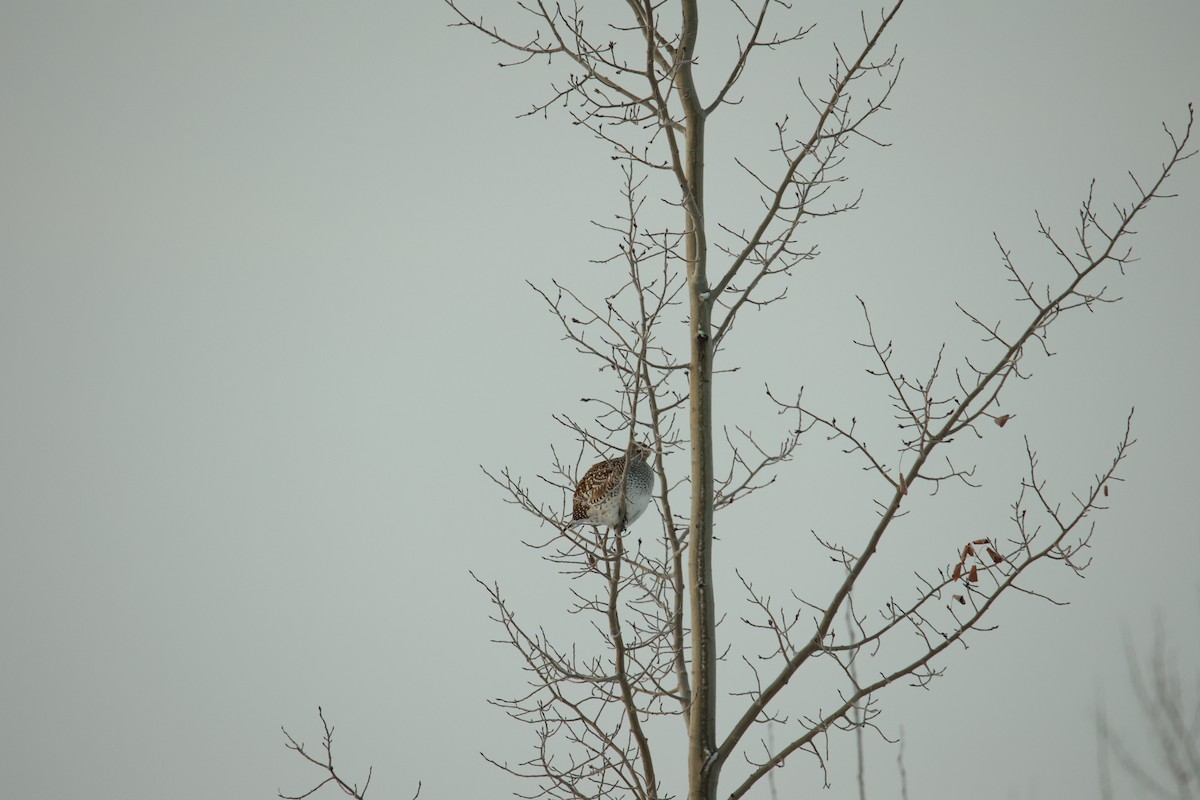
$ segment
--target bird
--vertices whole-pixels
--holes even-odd
[[[647,444],[635,442],[626,454],[599,462],[590,467],[579,482],[574,493],[571,525],[589,524],[614,528],[623,530],[637,520],[649,505],[654,487],[654,474],[648,462],[653,454],[652,448]],[[620,507],[622,474],[625,478],[624,494],[624,510]]]

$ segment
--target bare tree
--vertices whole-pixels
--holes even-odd
[[[983,340],[972,353],[939,350],[919,377],[901,368],[891,342],[877,331],[864,301],[862,347],[895,414],[895,446],[869,447],[854,416],[813,407],[800,389],[767,389],[768,403],[787,420],[787,433],[770,443],[714,415],[713,397],[724,372],[738,368],[720,358],[743,311],[772,305],[786,295],[788,275],[817,255],[808,225],[855,209],[858,198],[841,190],[848,149],[854,143],[876,143],[871,120],[884,110],[902,64],[886,36],[904,1],[861,19],[861,38],[852,46],[836,46],[825,82],[799,81],[807,107],[779,117],[770,153],[729,157],[760,190],[761,205],[740,219],[716,220],[705,214],[705,171],[713,156],[705,133],[709,118],[736,110],[738,85],[760,53],[800,42],[810,27],[780,27],[790,8],[780,0],[732,1],[724,10],[740,28],[720,80],[705,92],[697,84],[699,1],[628,0],[599,7],[516,0],[528,28],[502,31],[467,0],[445,0],[463,26],[482,34],[511,54],[504,67],[540,63],[564,69],[527,114],[546,115],[556,108],[609,147],[622,175],[621,207],[614,222],[596,223],[617,240],[607,263],[613,283],[605,296],[589,298],[560,282],[535,288],[573,348],[612,377],[612,393],[585,399],[591,418],[559,415],[574,449],[552,448],[552,469],[532,482],[504,469],[487,473],[540,527],[527,541],[563,578],[589,634],[562,640],[514,610],[497,584],[484,580],[504,642],[519,653],[528,676],[527,689],[496,704],[534,730],[534,752],[520,763],[495,762],[528,782],[527,798],[742,798],[793,755],[807,754],[825,771],[832,733],[875,729],[883,693],[898,682],[925,687],[943,672],[944,654],[976,630],[1004,595],[1021,592],[1055,602],[1027,580],[1035,565],[1083,571],[1096,513],[1134,439],[1127,423],[1112,456],[1082,489],[1052,491],[1040,473],[1036,448],[1027,440],[1025,473],[1016,479],[1008,535],[964,536],[952,556],[920,573],[908,591],[862,608],[865,573],[912,493],[936,495],[945,483],[976,485],[973,468],[956,464],[949,451],[962,439],[979,439],[1011,422],[999,403],[1006,386],[1027,376],[1022,365],[1062,315],[1113,303],[1104,283],[1133,259],[1127,241],[1142,210],[1160,197],[1173,168],[1190,156],[1191,108],[1182,134],[1167,129],[1167,158],[1108,211],[1089,189],[1068,239],[1037,218],[1057,272],[1034,272],[996,239],[1000,264],[1019,297],[1013,319],[994,323],[960,305],[964,320]],[[853,544],[815,535],[839,571],[828,592],[797,587],[781,602],[739,571],[743,601],[717,607],[713,516],[769,485],[803,440],[833,441],[870,473],[877,519]],[[569,503],[583,466],[630,450],[635,441],[653,445],[661,530],[647,521],[602,531],[570,525]],[[721,624],[741,624],[763,643],[757,652],[720,644]],[[803,714],[785,688],[815,686],[829,693]],[[667,454],[687,453],[686,471],[670,471]],[[744,684],[724,686],[738,663]]]
[[[983,356],[938,352],[927,372],[917,378],[898,369],[892,344],[875,331],[865,301],[863,345],[892,404],[900,433],[895,453],[874,449],[857,433],[857,423],[768,389],[777,411],[792,417],[791,434],[771,446],[758,441],[746,429],[721,425],[712,412],[722,348],[742,310],[772,304],[787,291],[781,280],[817,252],[800,233],[801,225],[851,210],[858,200],[835,192],[849,145],[873,140],[868,124],[885,107],[901,67],[896,50],[883,42],[903,0],[871,19],[862,15],[861,39],[853,50],[836,46],[833,70],[820,90],[800,81],[809,109],[801,131],[788,116],[777,123],[773,167],[740,157],[734,160],[761,188],[761,208],[744,220],[714,221],[705,212],[706,123],[735,103],[734,91],[757,52],[797,43],[810,29],[772,27],[782,2],[731,3],[742,27],[723,80],[703,97],[695,76],[700,5],[696,0],[626,0],[586,17],[582,5],[519,3],[531,23],[528,31],[502,31],[455,0],[446,0],[465,25],[511,51],[511,64],[564,62],[569,72],[527,113],[544,114],[556,106],[610,147],[624,174],[622,211],[607,229],[619,238],[609,263],[623,267],[610,295],[592,302],[560,284],[539,291],[572,345],[616,377],[614,399],[591,399],[601,410],[591,423],[560,417],[580,446],[572,459],[554,455],[554,474],[531,486],[504,469],[492,478],[550,533],[531,544],[571,577],[575,613],[592,619],[595,640],[557,643],[543,629],[520,620],[496,584],[487,584],[505,640],[521,654],[530,676],[528,691],[499,704],[538,732],[532,758],[500,767],[534,782],[531,798],[667,797],[685,787],[690,800],[742,797],[794,753],[808,752],[824,767],[830,731],[872,727],[881,693],[900,680],[926,687],[941,671],[939,657],[974,629],[1009,590],[1044,596],[1024,580],[1033,565],[1052,561],[1073,572],[1084,570],[1092,523],[1133,440],[1127,423],[1109,463],[1065,503],[1041,478],[1035,446],[1026,441],[1027,470],[1018,483],[1008,536],[963,540],[956,564],[921,575],[909,596],[859,612],[850,597],[910,494],[954,481],[972,485],[973,469],[956,466],[947,453],[961,435],[982,438],[984,425],[1006,426],[999,400],[1033,347],[1048,352],[1046,332],[1064,314],[1113,302],[1102,282],[1132,260],[1127,241],[1136,217],[1157,197],[1174,167],[1188,157],[1192,113],[1181,136],[1170,132],[1167,158],[1147,180],[1132,177],[1132,196],[1106,213],[1089,189],[1069,241],[1038,217],[1039,230],[1062,268],[1049,278],[1036,277],[996,238],[1000,259],[1025,316],[997,324],[959,306],[988,349]],[[756,658],[720,649],[712,547],[714,514],[768,484],[802,439],[819,434],[841,444],[877,478],[877,523],[855,547],[821,539],[844,573],[832,594],[780,603],[741,580],[750,609],[741,620],[770,643]],[[635,548],[623,529],[583,535],[561,522],[580,465],[611,445],[626,449],[639,437],[655,443],[662,530],[653,540],[642,528]],[[757,725],[790,722],[780,701],[786,686],[818,671],[819,661],[836,665],[843,681],[819,711],[790,724],[781,744],[753,740]],[[660,717],[681,716],[686,728],[687,782],[663,770]],[[717,718],[719,663],[737,658],[748,667],[752,682],[733,691],[741,706],[720,729]],[[662,454],[679,449],[690,455],[687,475],[669,474]],[[689,332],[685,350],[665,326],[683,317]],[[646,209],[653,191],[676,211],[671,216]],[[855,660],[870,655],[873,679],[862,680]],[[717,470],[717,432],[724,433],[723,468]],[[900,634],[917,635],[918,649],[900,643]]]
[[[1147,735],[1143,740],[1149,749],[1132,746],[1126,735],[1113,730],[1103,704],[1097,712],[1096,726],[1100,774],[1101,797],[1110,800],[1114,797],[1113,764],[1137,789],[1137,796],[1170,800],[1193,800],[1200,797],[1200,673],[1192,675],[1198,682],[1190,688],[1185,686],[1176,661],[1169,655],[1167,638],[1160,623],[1156,626],[1152,649],[1143,660],[1131,642],[1126,646],[1126,654],[1130,683]]]
[[[336,787],[345,795],[356,800],[365,800],[373,774],[373,768],[368,769],[367,775],[361,786],[345,777],[345,773],[340,773],[334,763],[333,752],[333,738],[334,728],[326,719],[324,710],[318,706],[318,714],[323,730],[320,753],[315,753],[285,729],[281,729],[286,741],[286,747],[294,752],[307,763],[318,768],[321,779],[307,790],[297,794],[285,794],[282,790],[277,793],[280,800],[304,800],[315,795],[327,786]],[[422,785],[418,782],[417,788],[412,800],[419,798]]]

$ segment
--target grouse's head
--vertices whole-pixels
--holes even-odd
[[[633,456],[648,462],[653,458],[654,450],[651,444],[642,442],[635,441],[632,446],[631,453]]]

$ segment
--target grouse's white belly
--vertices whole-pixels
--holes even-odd
[[[620,521],[618,510],[618,498],[615,492],[611,494],[593,505],[589,511],[588,520],[593,525],[614,527],[618,525]],[[651,494],[647,491],[630,490],[626,492],[625,503],[625,526],[627,527],[637,520],[647,508],[651,499]]]
[[[626,525],[629,525],[638,519],[648,506],[652,496],[647,492],[636,492],[634,493],[629,493],[626,498]]]

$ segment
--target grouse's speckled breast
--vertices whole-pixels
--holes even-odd
[[[623,521],[626,528],[638,519],[650,503],[654,486],[654,473],[647,460],[651,452],[648,446],[638,444],[630,453],[626,472],[626,457],[622,456],[597,463],[586,472],[575,491],[573,506],[573,521],[602,526],[617,527]],[[620,475],[625,471],[624,512],[622,516],[620,505],[621,496]]]

